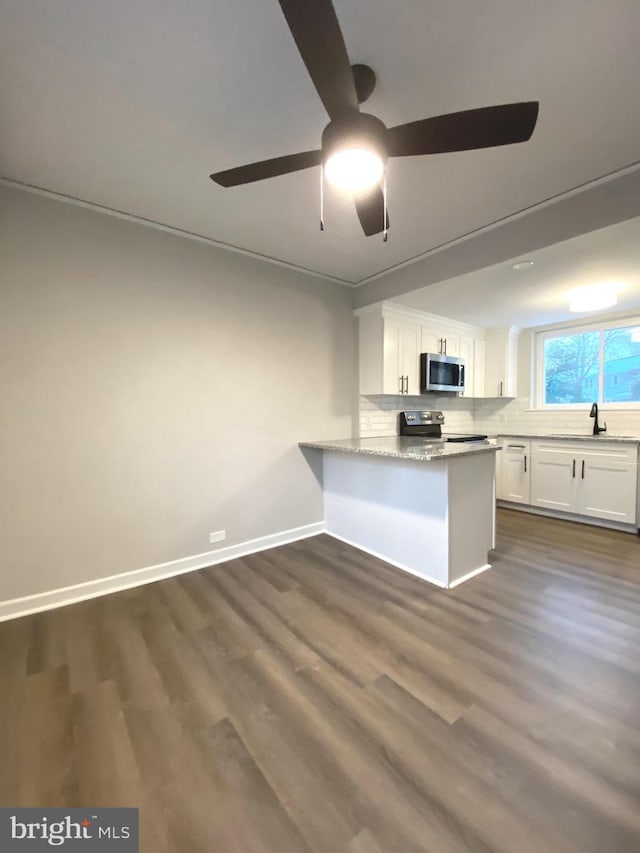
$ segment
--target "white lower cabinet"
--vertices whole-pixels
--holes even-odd
[[[530,504],[531,452],[531,442],[524,440],[503,439],[501,443],[503,449],[498,454],[496,493],[497,498],[515,503]]]
[[[542,508],[578,514],[625,524],[637,524],[638,445],[597,444],[597,438],[594,443],[586,442],[572,444],[558,441],[533,442],[531,450],[531,478],[530,505]]]
[[[637,464],[610,458],[587,456],[581,462],[581,478],[579,482],[579,512],[594,517],[624,523],[636,523],[637,501]],[[584,475],[582,478],[582,465],[584,465]]]
[[[544,508],[569,512],[577,512],[577,495],[575,473],[577,463],[575,453],[549,444],[541,445],[534,445],[532,463],[530,504]]]

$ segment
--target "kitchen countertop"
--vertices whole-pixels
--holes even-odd
[[[607,434],[601,434],[595,437],[592,433],[579,434],[545,433],[502,432],[490,437],[501,438],[509,438],[532,439],[544,440],[549,439],[569,441],[592,441],[602,443],[617,443],[640,444],[640,437],[636,436],[619,436]]]
[[[427,439],[395,436],[344,439],[310,442],[300,442],[299,447],[364,455],[416,460],[426,462],[497,451],[502,449],[496,445],[485,442],[457,443],[429,443]]]

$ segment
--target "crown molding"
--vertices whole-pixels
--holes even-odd
[[[352,287],[359,288],[391,274],[404,268],[412,266],[420,261],[505,225],[570,198],[625,176],[640,171],[640,161],[636,161],[622,168],[615,170],[559,193],[471,231],[465,233],[449,241],[442,243],[414,256],[357,281]]]
[[[124,211],[99,204],[77,197],[12,179],[4,176],[0,176],[0,186],[5,186],[71,204],[114,217],[195,241],[281,267],[308,276],[317,278],[351,288],[356,287],[355,283],[288,262],[199,234],[147,218],[128,213]]]

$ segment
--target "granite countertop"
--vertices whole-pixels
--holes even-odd
[[[501,432],[492,437],[507,438],[534,439],[544,440],[551,439],[569,441],[591,441],[601,443],[617,443],[640,444],[640,436],[619,436],[607,434],[607,433],[596,436],[590,433],[581,434],[543,433],[529,433]]]
[[[485,442],[461,443],[430,443],[423,438],[416,438],[393,436],[345,439],[311,442],[300,442],[298,447],[357,454],[423,461],[433,461],[482,453],[495,452],[501,449],[499,446]]]

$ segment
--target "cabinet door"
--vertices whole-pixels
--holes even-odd
[[[530,503],[530,468],[531,457],[529,443],[508,442],[503,445],[503,449],[500,453],[501,459],[499,481],[497,485],[497,497],[510,502],[526,504]]]
[[[464,396],[473,397],[475,390],[474,345],[474,337],[461,335],[459,339],[459,357],[463,358],[465,362],[465,387]]]
[[[443,336],[441,331],[429,326],[421,326],[421,332],[420,353],[433,353],[440,354],[443,350]]]
[[[486,337],[485,397],[517,397],[517,330],[510,328],[489,330]]]
[[[419,326],[407,325],[403,325],[401,332],[401,338],[402,352],[401,359],[402,375],[406,377],[405,392],[412,395],[419,395],[420,391],[420,348],[421,330]]]
[[[578,512],[593,517],[624,523],[635,524],[636,520],[637,494],[637,465],[609,458],[605,454],[596,456],[586,455],[579,463],[579,491]]]
[[[476,338],[474,344],[473,386],[473,396],[477,398],[481,398],[486,396],[485,387],[485,381],[486,343],[484,339]]]
[[[402,343],[400,322],[385,318],[384,325],[383,374],[383,383],[382,394],[395,395],[403,393],[403,373],[401,359],[401,351]]]
[[[579,460],[574,452],[562,450],[539,449],[534,446],[532,455],[531,476],[531,505],[567,512],[577,512],[577,491],[579,480]]]
[[[455,333],[451,333],[446,329],[442,329],[443,343],[443,351],[445,355],[458,357],[460,354],[460,336]]]

